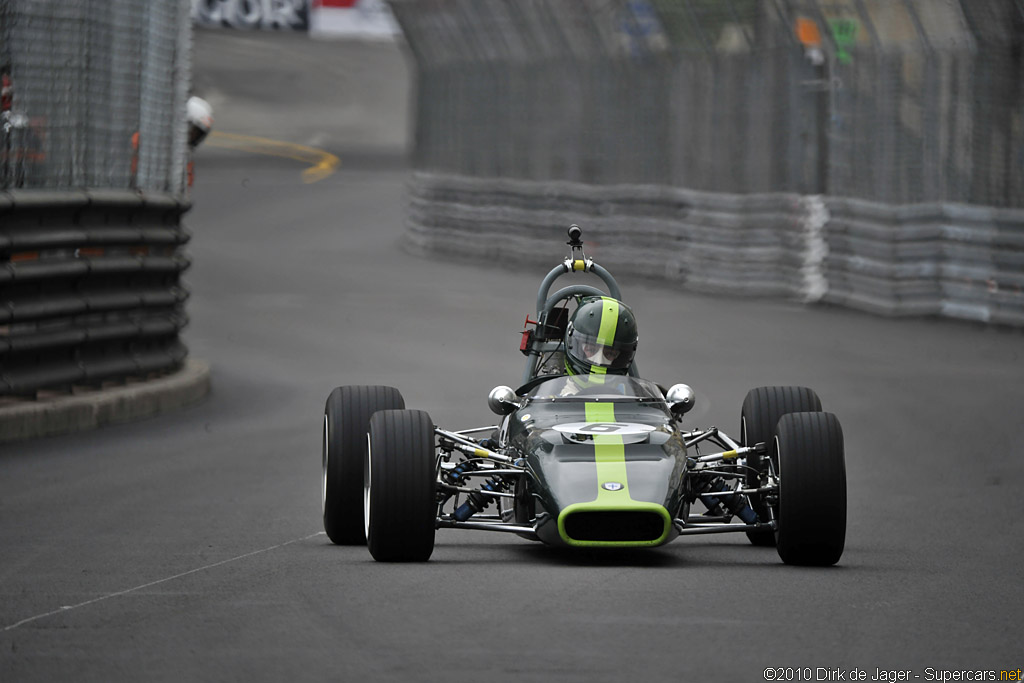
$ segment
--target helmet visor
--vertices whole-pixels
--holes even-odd
[[[635,349],[635,340],[628,343],[618,343],[613,340],[601,340],[597,336],[584,333],[577,329],[568,338],[566,351],[572,358],[578,362],[611,369],[625,369],[631,365]]]

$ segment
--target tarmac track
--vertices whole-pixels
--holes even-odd
[[[365,680],[501,680],[534,681],[691,680],[758,681],[767,667],[913,670],[998,670],[1020,668],[1022,523],[1024,366],[1022,333],[951,322],[882,319],[848,311],[780,302],[707,297],[622,278],[623,293],[639,315],[642,373],[665,384],[686,380],[699,394],[692,422],[735,430],[747,388],[787,382],[812,386],[843,422],[847,451],[850,519],[845,556],[838,567],[822,570],[783,566],[773,549],[753,548],[741,537],[693,537],[639,553],[560,553],[514,537],[442,529],[429,564],[376,564],[364,549],[331,546],[320,526],[320,425],[324,399],[336,384],[391,384],[443,426],[463,428],[492,423],[484,398],[496,384],[515,384],[523,369],[517,338],[545,271],[422,259],[401,249],[406,171],[396,166],[405,133],[396,130],[365,146],[347,123],[323,132],[342,169],[317,183],[303,183],[297,161],[209,148],[199,155],[191,228],[189,349],[212,366],[213,394],[200,406],[144,422],[5,446],[0,459],[0,681]],[[260,128],[257,113],[228,116],[236,99],[225,85],[218,128],[310,145],[309,132],[290,138]],[[261,69],[286,69],[285,53],[333,49],[275,35],[275,62]],[[369,66],[402,64],[390,47],[345,45]],[[226,38],[226,48],[200,32],[196,51],[243,51],[250,38]],[[552,265],[565,256],[560,233],[549,245]],[[293,113],[305,110],[301,93],[287,94]],[[311,77],[307,98],[330,85]],[[212,84],[223,72],[202,75]]]

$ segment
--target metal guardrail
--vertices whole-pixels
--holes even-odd
[[[789,194],[725,195],[654,185],[595,186],[581,183],[486,179],[416,173],[411,184],[409,240],[421,249],[473,256],[491,256],[486,250],[500,250],[503,261],[531,262],[539,244],[564,230],[564,226],[577,222],[586,229],[589,254],[614,271],[674,281],[692,290],[784,296],[799,288],[801,260],[799,253],[803,238],[800,196]]]
[[[58,191],[13,190],[0,193],[0,396],[30,396],[43,389],[81,384],[91,384],[178,369],[188,353],[178,334],[188,321],[183,307],[188,295],[179,277],[190,264],[182,250],[189,237],[180,224],[181,215],[189,209],[189,202],[169,195],[116,190]]]
[[[898,206],[858,200],[784,194],[723,194],[652,185],[595,185],[415,173],[410,186],[409,242],[418,249],[488,259],[499,249],[504,262],[535,263],[541,242],[560,238],[565,226],[574,222],[586,227],[589,253],[616,272],[680,283],[690,290],[820,301],[891,316],[930,315],[1024,327],[1024,211],[941,203]]]

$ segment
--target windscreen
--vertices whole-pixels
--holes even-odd
[[[526,395],[531,399],[559,399],[572,400],[578,398],[587,400],[600,399],[621,399],[625,398],[663,401],[664,397],[655,383],[623,375],[573,375],[554,377],[537,385],[529,390]]]

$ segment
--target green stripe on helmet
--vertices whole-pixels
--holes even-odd
[[[601,320],[598,335],[598,343],[608,346],[614,345],[620,310],[618,301],[608,297],[602,297]]]

